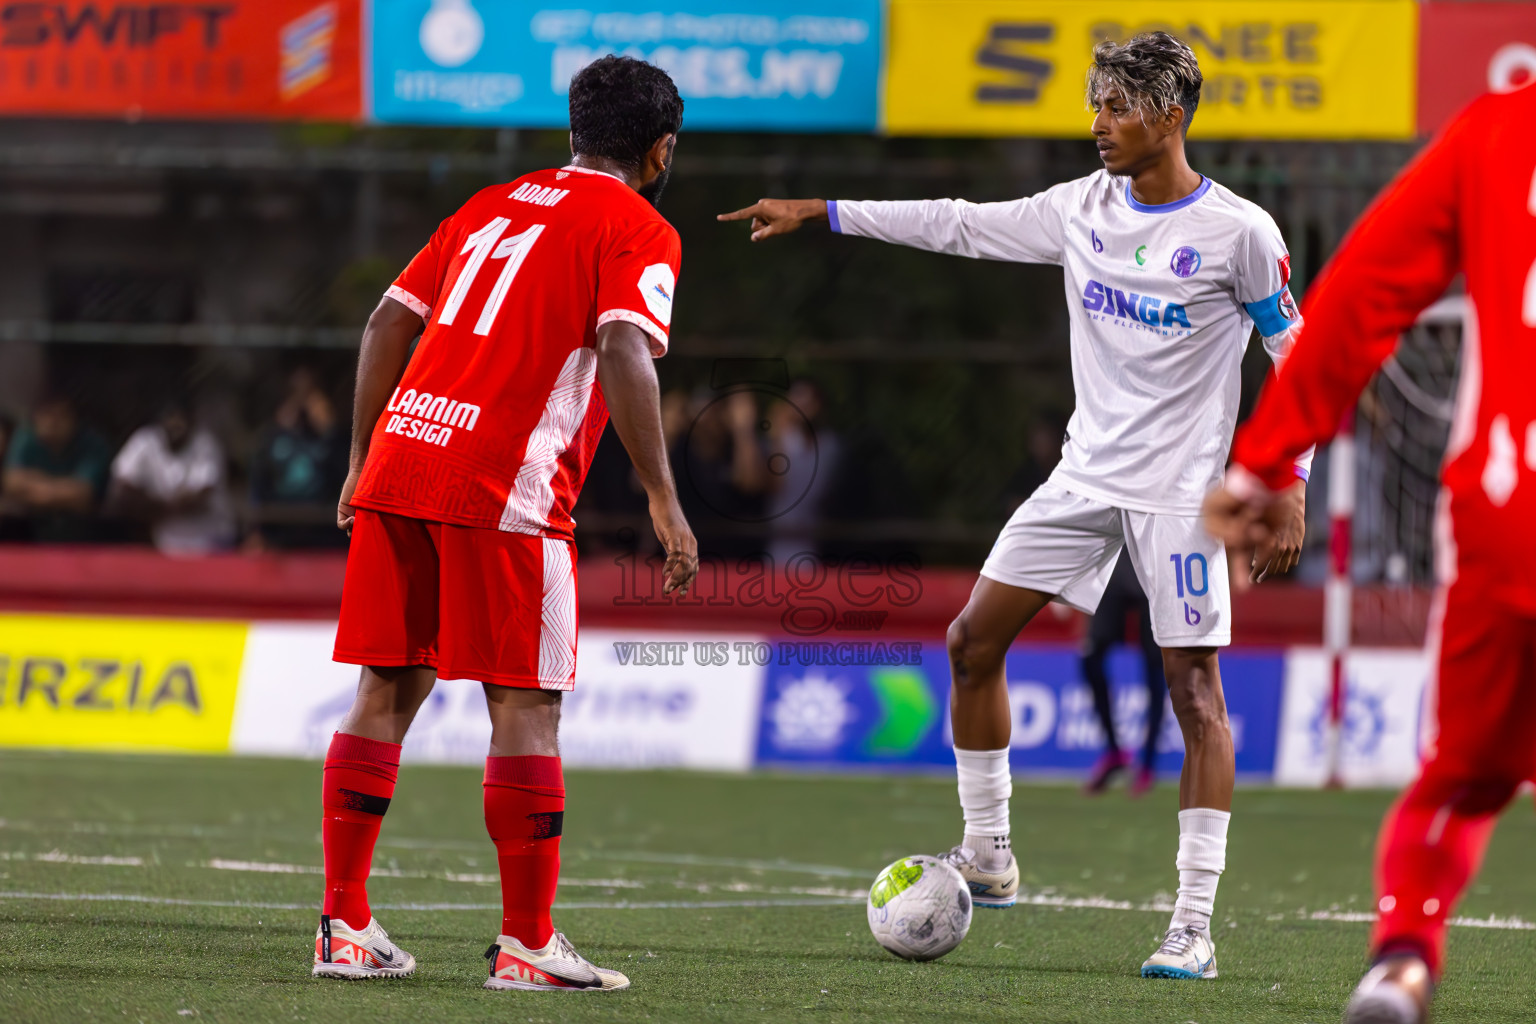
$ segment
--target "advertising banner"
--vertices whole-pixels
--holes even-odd
[[[579,633],[576,689],[564,698],[560,729],[561,754],[567,767],[675,767],[739,771],[751,767],[763,671],[749,659],[717,656],[760,638],[730,634],[644,633],[590,629]],[[253,623],[230,745],[233,752],[321,758],[357,687],[359,668],[330,661],[336,626],[332,623]],[[404,746],[404,757],[415,762],[478,764],[485,758],[491,731],[481,685],[466,681],[442,681],[423,705]]]
[[[1190,134],[1197,138],[1408,138],[1414,134],[1415,3],[1410,0],[1286,0],[1269,4],[1242,0],[1171,0],[1155,3],[1110,0],[891,0],[884,126],[892,134],[1087,136],[1092,115],[1085,102],[1085,75],[1095,43],[1159,28],[1188,41],[1200,61],[1205,86]]]
[[[1430,663],[1421,650],[1359,650],[1345,656],[1346,702],[1341,739],[1341,776],[1347,786],[1398,787],[1410,781],[1417,773],[1422,699]],[[1327,727],[1331,685],[1330,662],[1321,649],[1293,649],[1286,658],[1286,684],[1275,771],[1276,784],[1314,788],[1327,781]]]
[[[882,21],[880,0],[798,0],[770,5],[744,0],[690,0],[677,6],[610,0],[554,5],[527,0],[374,0],[372,10],[372,117],[385,122],[564,128],[568,123],[568,84],[574,73],[609,52],[643,58],[669,70],[685,102],[685,125],[690,129],[874,131],[876,124]]]
[[[891,654],[842,658],[812,649],[817,645],[777,643],[764,698],[757,752],[759,764],[853,767],[946,767],[954,764],[949,723],[949,674],[946,650],[942,644],[921,644],[903,661]],[[1068,646],[1016,645],[1008,654],[1006,667],[1013,718],[1010,761],[1015,773],[1084,773],[1104,750],[1104,737],[1093,711],[1091,693],[1081,677],[1078,651]],[[1279,652],[1223,651],[1221,661],[1239,774],[1265,778],[1273,771],[1284,665]],[[1123,647],[1110,656],[1117,733],[1123,747],[1139,750],[1146,730],[1147,695],[1138,655]],[[1182,762],[1182,738],[1171,711],[1166,711],[1158,743],[1160,771],[1176,772]]]
[[[0,614],[0,745],[221,752],[227,750],[247,630],[245,623]]]
[[[152,0],[53,0],[49,2],[0,1],[0,115],[90,116],[137,119],[141,117],[357,120],[361,114],[360,43],[361,0]]]
[[[1418,72],[1418,131],[1427,136],[1440,128],[1455,112],[1487,91],[1501,92],[1526,85],[1536,78],[1536,4],[1503,2],[1427,2],[1420,6],[1420,42]]]

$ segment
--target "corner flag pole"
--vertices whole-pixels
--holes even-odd
[[[1351,537],[1355,500],[1355,445],[1353,433],[1354,409],[1352,405],[1342,419],[1338,432],[1330,447],[1328,506],[1330,521],[1330,561],[1324,601],[1324,647],[1330,662],[1331,683],[1325,737],[1326,788],[1342,788],[1342,744],[1347,685],[1345,659],[1352,637]]]

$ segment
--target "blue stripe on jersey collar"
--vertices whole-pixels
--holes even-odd
[[[1163,204],[1144,204],[1134,199],[1129,180],[1125,186],[1125,199],[1132,209],[1142,213],[1164,214],[1178,211],[1196,202],[1208,192],[1212,184],[1211,179],[1202,175],[1202,183],[1194,192],[1178,200]]]

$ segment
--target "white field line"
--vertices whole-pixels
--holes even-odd
[[[560,877],[559,886],[610,889],[642,889],[654,887],[669,887],[703,895],[718,891],[737,894],[864,900],[865,890],[829,887],[773,887],[738,881],[723,883],[699,883],[669,879],[643,880],[628,878],[582,878]],[[186,862],[187,867],[251,873],[320,876],[324,874],[323,866],[216,858],[211,860]],[[46,854],[30,854],[14,851],[0,851],[0,861],[13,861],[145,867],[144,859],[137,857],[86,857],[67,855],[56,850]],[[499,884],[499,876],[495,874],[413,871],[391,868],[373,867],[369,878],[393,878],[433,880],[472,884]]]
[[[116,902],[156,905],[226,908],[315,911],[316,903],[285,903],[190,899],[116,893],[40,893],[0,891],[0,900],[31,900],[73,902]],[[694,901],[556,901],[554,909],[650,910],[655,909],[711,909],[819,906],[848,906],[855,901],[847,899],[806,898],[794,899]],[[500,911],[501,903],[375,903],[374,909],[405,911]]]
[[[323,875],[325,870],[321,866],[238,860],[216,858],[205,862],[189,862],[186,866],[222,870],[257,873]],[[499,874],[410,871],[375,867],[370,872],[370,878],[378,877],[444,880],[451,882],[478,884],[499,884]],[[568,886],[606,888],[645,888],[646,882],[630,879],[586,879],[561,877],[559,884]]]
[[[864,901],[862,897],[821,897],[793,899],[687,901],[556,901],[555,909],[649,910],[654,909],[714,909],[815,906],[850,906]],[[315,910],[314,903],[285,903],[190,899],[114,893],[43,893],[0,891],[0,899],[75,902],[118,902],[154,905],[248,909]],[[1036,896],[1020,901],[1031,905],[1056,907],[1060,909],[1092,909],[1138,912],[1167,912],[1165,906],[1150,904],[1137,905],[1122,901]],[[1519,918],[1491,916],[1487,918],[1454,917],[1448,922],[1451,926],[1514,931],[1536,931],[1536,924]],[[408,903],[374,904],[377,909],[405,911],[491,911],[502,909],[499,903]],[[1294,920],[1342,923],[1366,923],[1373,918],[1363,912],[1297,911]]]
[[[24,852],[12,852],[0,851],[0,861],[26,861],[82,865],[143,867],[145,863],[142,858],[135,856],[86,856],[65,854],[56,849],[45,853],[28,854]]]
[[[815,875],[826,877],[872,877],[877,871],[836,866],[811,864],[775,859],[754,859],[711,857],[663,852],[574,848],[566,852],[567,859],[617,863],[627,861],[703,867],[726,867],[757,871]],[[243,838],[250,830],[224,825],[143,825],[97,822],[39,822],[0,818],[0,829],[29,832],[68,832],[78,834],[135,836],[200,839],[224,837]],[[379,838],[377,846],[424,850],[471,850],[485,852],[490,840],[463,840],[391,836],[387,833]],[[317,832],[292,841],[318,844]]]

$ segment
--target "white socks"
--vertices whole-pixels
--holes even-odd
[[[1182,928],[1192,924],[1202,925],[1209,931],[1219,877],[1225,866],[1227,834],[1231,813],[1203,807],[1179,811],[1180,840],[1176,864],[1179,874],[1178,893],[1170,928]]]
[[[1009,806],[1012,788],[1008,749],[972,751],[955,748],[959,797],[965,824],[964,845],[975,852],[977,866],[984,871],[995,871],[1005,867],[1011,855],[1010,843]]]

